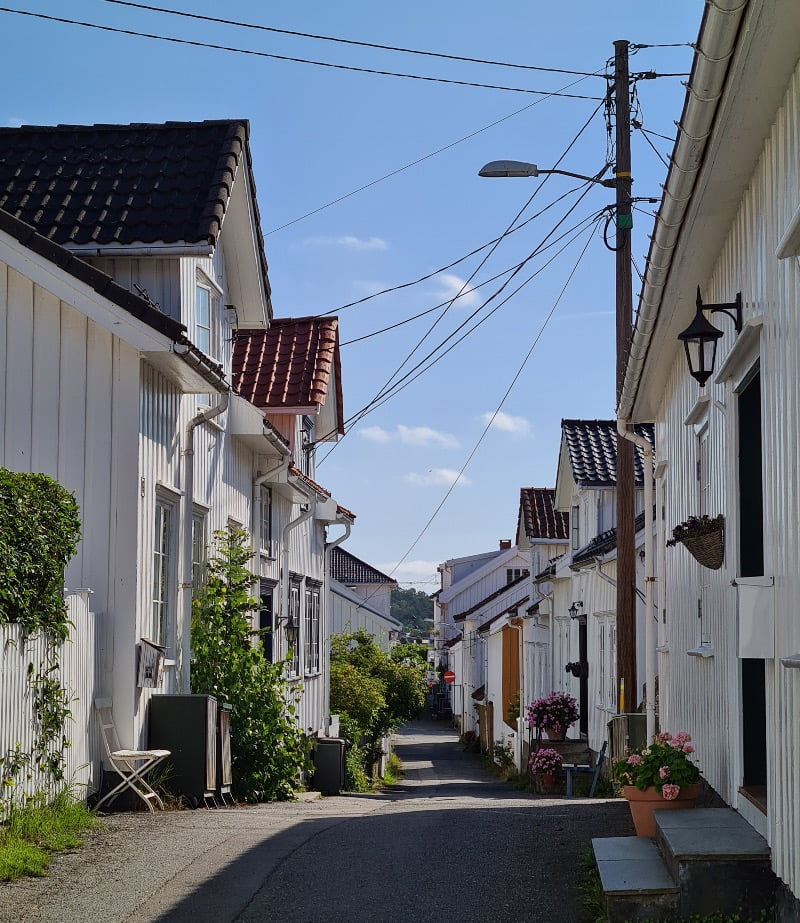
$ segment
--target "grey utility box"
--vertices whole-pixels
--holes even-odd
[[[327,795],[339,794],[345,783],[345,740],[338,738],[319,738],[316,743],[313,759],[315,770],[311,784],[313,789]]]

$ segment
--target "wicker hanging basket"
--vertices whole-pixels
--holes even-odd
[[[685,537],[682,542],[693,557],[703,566],[710,569],[719,569],[722,565],[724,558],[724,529],[722,525],[718,530],[698,536]]]

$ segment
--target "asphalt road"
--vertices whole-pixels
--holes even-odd
[[[581,863],[593,836],[632,834],[626,803],[619,801],[553,799],[520,793],[484,772],[477,757],[461,751],[454,731],[437,723],[417,722],[397,736],[397,750],[406,767],[403,781],[380,795],[328,797],[320,800],[212,810],[109,815],[83,848],[55,858],[49,877],[0,884],[0,922],[13,923],[264,923],[459,921],[587,923],[578,885]]]

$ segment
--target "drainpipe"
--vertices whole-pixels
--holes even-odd
[[[644,513],[645,557],[644,561],[645,577],[645,659],[646,689],[645,693],[647,740],[652,740],[655,734],[655,676],[656,664],[653,585],[655,581],[653,569],[653,446],[649,441],[628,428],[628,421],[618,416],[617,429],[619,434],[633,443],[641,449],[644,475]]]
[[[330,583],[330,570],[329,561],[331,551],[343,542],[350,536],[352,524],[348,518],[336,519],[336,523],[345,526],[345,532],[334,540],[325,544],[324,561],[324,582],[323,603],[325,610],[325,622],[326,630],[324,634],[323,668],[324,690],[323,719],[325,723],[325,734],[329,736],[330,724],[330,623],[329,619]]]
[[[190,662],[192,591],[192,525],[194,490],[194,434],[196,428],[220,415],[227,409],[230,398],[230,391],[226,389],[217,405],[195,415],[186,426],[183,455],[184,463],[184,492],[182,546],[179,564],[180,577],[179,588],[179,621],[181,642],[178,646],[176,652],[178,683],[182,693],[186,694],[190,693]]]
[[[306,490],[298,485],[293,485],[308,498],[308,509],[292,520],[286,523],[282,531],[280,552],[281,556],[281,561],[279,579],[279,597],[276,624],[281,624],[281,614],[284,618],[284,623],[288,618],[288,591],[289,575],[288,571],[289,555],[288,539],[291,532],[313,516],[316,504],[316,496],[312,497]],[[301,642],[300,633],[298,629],[298,648]],[[298,652],[298,663],[301,659]]]
[[[595,572],[600,578],[608,583],[615,588],[617,587],[617,581],[612,578],[608,575],[602,572],[602,563],[599,557],[594,557],[595,568]]]
[[[291,459],[291,454],[284,448],[284,454],[277,464],[256,478],[253,483],[253,507],[254,513],[253,534],[255,538],[254,547],[257,555],[260,554],[260,550],[263,546],[262,541],[263,537],[261,533],[262,524],[261,495],[260,488],[265,482],[278,480],[288,469]]]

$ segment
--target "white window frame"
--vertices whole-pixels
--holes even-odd
[[[288,673],[291,678],[299,677],[300,659],[300,649],[303,642],[302,632],[301,608],[300,603],[301,597],[302,579],[292,575],[289,582],[287,605],[287,617],[289,621],[298,626],[298,638],[287,666]]]
[[[206,580],[208,538],[207,531],[207,511],[199,508],[194,508],[192,514],[192,582],[193,594],[198,595]]]
[[[598,637],[597,648],[598,652],[597,693],[596,708],[611,714],[616,713],[616,658],[617,644],[616,635],[617,631],[616,618],[616,613],[612,611],[602,611],[594,613]]]
[[[306,675],[318,674],[320,670],[320,621],[321,589],[320,584],[308,581],[305,588],[304,641],[305,662],[304,667]]]
[[[259,526],[259,538],[261,554],[267,557],[272,558],[276,557],[273,541],[272,500],[272,489],[264,485],[260,485],[260,510],[261,520]]]
[[[195,298],[195,320],[194,343],[208,358],[221,359],[221,345],[220,341],[222,290],[202,271],[198,270],[196,275]],[[207,323],[201,323],[200,303],[201,293],[207,294],[208,304],[208,312]]]
[[[309,415],[302,415],[300,422],[300,456],[299,465],[302,473],[309,477],[313,478],[315,474],[313,461],[314,449],[313,445],[315,437],[316,422],[313,416]]]
[[[571,506],[570,519],[571,545],[572,550],[577,550],[581,547],[580,544],[580,505],[576,504]]]
[[[151,586],[151,595],[152,641],[165,647],[169,658],[174,658],[175,654],[176,631],[175,614],[177,581],[176,576],[177,557],[176,552],[178,504],[176,500],[164,492],[157,491],[155,500],[152,557],[153,578]]]

